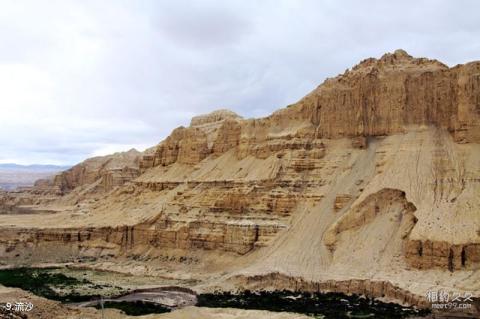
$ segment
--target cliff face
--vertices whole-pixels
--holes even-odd
[[[367,285],[379,282],[401,298],[424,306],[423,294],[429,289],[454,286],[459,290],[480,293],[480,214],[480,61],[450,68],[438,61],[412,57],[399,49],[379,59],[367,59],[343,74],[328,80],[297,103],[261,119],[244,119],[231,112],[223,110],[192,119],[190,126],[177,128],[164,141],[145,154],[133,152],[88,160],[57,176],[53,183],[69,195],[47,200],[40,190],[33,201],[28,196],[16,195],[0,202],[12,212],[19,211],[15,203],[52,206],[76,203],[55,214],[4,215],[0,223],[0,257],[13,262],[23,248],[22,258],[42,258],[35,251],[62,245],[54,260],[85,256],[100,258],[136,257],[140,259],[159,258],[169,261],[160,267],[175,269],[186,260],[189,267],[218,280],[251,284],[250,278],[267,278],[264,285],[274,285],[268,274],[277,274],[279,287],[302,282],[312,285],[335,281],[343,285],[358,284],[358,288],[336,287],[341,291],[364,291],[376,295]]]
[[[220,154],[238,146],[241,157],[251,153],[251,149],[270,140],[295,137],[328,138],[380,136],[406,132],[410,126],[433,126],[445,129],[451,133],[455,141],[461,143],[480,142],[480,62],[474,62],[450,68],[438,61],[412,57],[402,50],[398,50],[391,54],[386,54],[379,59],[371,58],[363,61],[343,74],[328,80],[300,101],[265,118],[257,120],[243,120],[236,116],[221,116],[216,113],[210,114],[208,120],[194,118],[190,127],[176,129],[157,149],[154,162],[149,158],[143,159],[145,167],[171,164],[175,162],[194,164],[202,160],[210,153]],[[203,123],[216,123],[218,128],[215,139],[208,144],[205,132],[199,125]]]
[[[104,190],[109,190],[116,186],[122,185],[127,181],[131,180],[139,175],[139,161],[141,153],[133,149],[127,152],[117,153],[106,156],[90,158],[55,176],[53,182],[53,186],[59,189],[63,192],[68,192],[78,187],[95,183],[101,179]]]
[[[223,110],[219,110],[206,115],[194,117],[191,121],[190,127],[180,127],[176,129],[161,143],[157,146],[155,151],[151,154],[144,156],[140,163],[140,167],[142,171],[155,166],[167,166],[177,162],[183,164],[194,164],[198,163],[213,153],[219,155],[238,145],[240,134],[240,127],[239,122],[242,118],[231,111]]]
[[[398,50],[394,53],[384,55],[380,60],[368,59],[338,77],[328,80],[300,102],[307,113],[311,114],[312,123],[319,128],[318,135],[328,137],[353,136],[359,135],[370,136],[386,135],[403,132],[410,125],[433,125],[444,128],[452,132],[458,141],[478,141],[478,122],[479,116],[478,101],[480,62],[449,68],[436,60],[418,59],[413,58],[403,51]]]

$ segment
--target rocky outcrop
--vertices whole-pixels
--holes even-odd
[[[284,226],[266,223],[261,224],[247,223],[240,221],[223,222],[192,220],[173,220],[160,216],[156,221],[129,226],[37,229],[1,228],[2,236],[0,240],[0,257],[5,261],[9,260],[15,263],[18,256],[18,251],[22,249],[22,260],[30,262],[54,262],[80,259],[86,257],[110,257],[128,254],[144,255],[147,251],[150,257],[164,252],[168,249],[177,249],[184,250],[186,255],[190,250],[200,249],[205,250],[217,250],[245,254],[258,245],[264,245],[276,235]],[[49,256],[42,255],[47,249],[53,249]]]
[[[177,162],[182,164],[193,165],[201,161],[211,154],[220,154],[237,145],[239,140],[240,128],[238,121],[242,118],[232,112],[224,110],[219,110],[206,115],[194,117],[191,122],[190,128],[180,127],[174,130],[171,135],[158,145],[153,154],[148,154],[144,156],[140,163],[141,171],[157,166],[167,166]]]
[[[238,120],[242,119],[241,117],[234,112],[231,111],[226,109],[221,109],[212,112],[208,114],[193,117],[191,121],[190,126],[201,126],[203,125],[221,122],[225,120]]]
[[[160,165],[165,166],[177,162],[187,164],[195,164],[204,159],[209,153],[206,134],[201,130],[197,128],[187,128],[181,127],[174,130],[170,136],[158,147],[155,153],[152,165],[155,166]]]
[[[123,153],[116,153],[112,155],[91,158],[81,163],[74,166],[68,170],[59,174],[54,177],[53,185],[58,188],[63,192],[68,192],[80,186],[91,184],[106,176],[110,175],[112,177],[106,177],[105,186],[110,182],[119,184],[139,175],[131,173],[138,169],[140,156],[142,154],[134,149]],[[118,176],[124,174],[123,176]]]
[[[49,210],[37,207],[47,205],[57,200],[60,195],[59,191],[50,187],[46,189],[40,188],[39,189],[35,188],[26,190],[21,190],[13,192],[0,192],[0,214],[24,214],[33,211],[47,212]]]
[[[320,140],[314,139],[304,139],[287,137],[285,138],[273,138],[263,142],[259,142],[254,139],[240,141],[240,143],[236,153],[238,158],[244,158],[248,156],[253,156],[257,158],[264,159],[274,155],[281,157],[282,155],[282,151],[294,151],[292,150],[302,151],[296,153],[298,159],[320,159],[325,155],[325,145]],[[300,170],[304,170],[300,160],[298,166]],[[308,169],[308,164],[304,169]]]
[[[115,168],[104,171],[101,175],[101,180],[102,186],[104,191],[109,191],[116,187],[124,185],[124,184],[133,180],[141,174],[138,168],[130,167],[126,166],[122,168]]]
[[[415,212],[416,208],[412,203],[407,201],[405,196],[405,192],[395,189],[382,189],[382,190],[369,196],[359,204],[354,207],[336,221],[325,234],[324,238],[326,245],[333,249],[339,234],[346,231],[358,229],[364,225],[370,223],[380,214],[386,213],[392,210],[394,206],[398,206],[398,211],[400,211],[400,215],[397,215],[397,218],[410,224],[407,231],[410,231],[416,221],[416,217],[412,214]],[[403,235],[404,239],[408,233],[407,233]],[[338,196],[336,202],[337,204]]]
[[[405,244],[405,256],[408,263],[412,266],[419,269],[424,269],[439,268],[451,271],[466,269],[478,269],[478,265],[480,264],[480,244],[474,243],[461,245],[461,244],[455,245],[445,241],[441,242],[434,241],[408,240]]]
[[[241,130],[241,126],[239,122],[235,120],[226,120],[220,127],[216,138],[213,144],[213,154],[220,155],[233,148],[235,148],[239,145],[240,141]]]
[[[377,136],[404,132],[408,125],[433,125],[445,128],[454,133],[458,140],[478,142],[479,120],[478,100],[480,95],[480,62],[475,62],[450,68],[438,61],[412,57],[402,50],[398,50],[391,54],[386,54],[379,59],[367,59],[345,73],[327,81],[297,104],[303,114],[311,116],[312,124],[318,128],[317,135],[332,138],[346,136]]]
[[[352,137],[352,147],[360,149],[364,149],[367,147],[368,143],[367,137],[363,136]]]
[[[352,200],[352,196],[348,194],[340,194],[336,196],[334,203],[334,207],[335,211],[338,211],[342,209]]]
[[[53,186],[53,178],[49,179],[40,179],[36,181],[35,180],[34,186],[35,188],[40,189],[47,189]]]

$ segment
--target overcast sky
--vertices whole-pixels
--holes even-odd
[[[424,56],[438,59],[451,66],[480,58],[480,1],[302,1],[298,0],[282,1],[191,1],[97,0],[91,1],[43,0],[0,0],[0,162],[67,164],[73,164],[93,155],[102,155],[135,147],[141,150],[158,143],[175,127],[188,124],[191,116],[226,107],[245,117],[264,116],[301,98],[328,77],[335,76],[367,57],[377,57],[401,47],[414,56]]]

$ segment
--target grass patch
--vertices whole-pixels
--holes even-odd
[[[99,285],[92,282],[86,279],[79,279],[67,276],[57,271],[59,268],[17,268],[13,269],[8,269],[0,270],[0,284],[9,287],[19,288],[30,292],[36,295],[49,299],[68,303],[71,302],[77,302],[88,301],[93,299],[99,297],[101,292],[108,288],[114,288],[113,286]],[[89,293],[83,292],[89,288]]]
[[[429,310],[418,310],[393,303],[384,303],[376,300],[353,295],[349,296],[339,293],[313,293],[282,291],[267,292],[267,291],[252,292],[248,291],[239,294],[235,294],[228,292],[223,292],[199,295],[197,306],[204,307],[226,307],[246,309],[266,310],[280,312],[292,312],[305,314],[314,317],[331,319],[356,318],[398,319],[413,316],[421,317],[429,314]]]
[[[127,315],[132,316],[138,316],[157,313],[163,313],[170,312],[170,309],[157,304],[139,301],[131,302],[124,302],[126,301],[117,302],[106,301],[104,304],[104,308],[113,308],[118,309],[122,311]],[[101,305],[97,304],[94,308],[101,309]]]

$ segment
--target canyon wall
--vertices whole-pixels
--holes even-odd
[[[88,160],[57,176],[52,183],[56,190],[48,194],[49,185],[40,184],[28,193],[0,195],[0,207],[4,207],[0,224],[0,256],[6,260],[44,258],[58,246],[58,255],[50,253],[51,262],[78,257],[112,258],[130,256],[146,258],[174,250],[185,258],[194,252],[198,255],[197,267],[222,270],[211,275],[217,280],[224,279],[223,273],[246,280],[249,285],[267,286],[274,280],[278,288],[293,283],[297,289],[323,289],[395,298],[408,303],[424,305],[418,296],[434,285],[454,285],[462,291],[475,290],[475,282],[480,279],[480,214],[480,61],[449,68],[438,61],[411,57],[401,49],[377,59],[368,59],[335,78],[329,79],[298,102],[261,119],[244,119],[230,111],[222,110],[194,118],[188,127],[178,127],[161,143],[144,153],[133,151]],[[207,251],[218,257],[204,264],[201,255]],[[431,285],[421,285],[416,282],[424,277]],[[334,274],[335,279],[325,279],[323,274]]]
[[[327,81],[299,102],[302,112],[310,116],[313,124],[318,128],[317,135],[334,138],[344,136],[377,136],[404,132],[411,125],[432,125],[446,129],[453,134],[457,142],[479,142],[479,117],[480,63],[475,62],[450,68],[435,60],[413,58],[401,49],[392,54],[387,54],[379,59],[367,59],[343,74]]]
[[[276,225],[267,224],[261,225],[199,221],[182,222],[165,219],[160,219],[152,223],[144,223],[133,226],[68,228],[35,229],[3,228],[0,243],[0,256],[3,262],[19,263],[32,262],[68,262],[81,260],[85,258],[102,258],[126,256],[141,256],[148,252],[149,256],[153,257],[157,254],[165,253],[168,249],[193,250],[197,249],[216,250],[245,254],[252,250],[255,246],[267,243],[283,228]],[[20,259],[18,251],[22,252]]]
[[[141,153],[133,149],[127,152],[111,154],[107,156],[90,158],[55,176],[53,182],[53,186],[62,192],[67,193],[75,188],[94,183],[101,179],[106,191],[116,186],[122,185],[127,181],[131,180],[139,175],[139,162]]]

